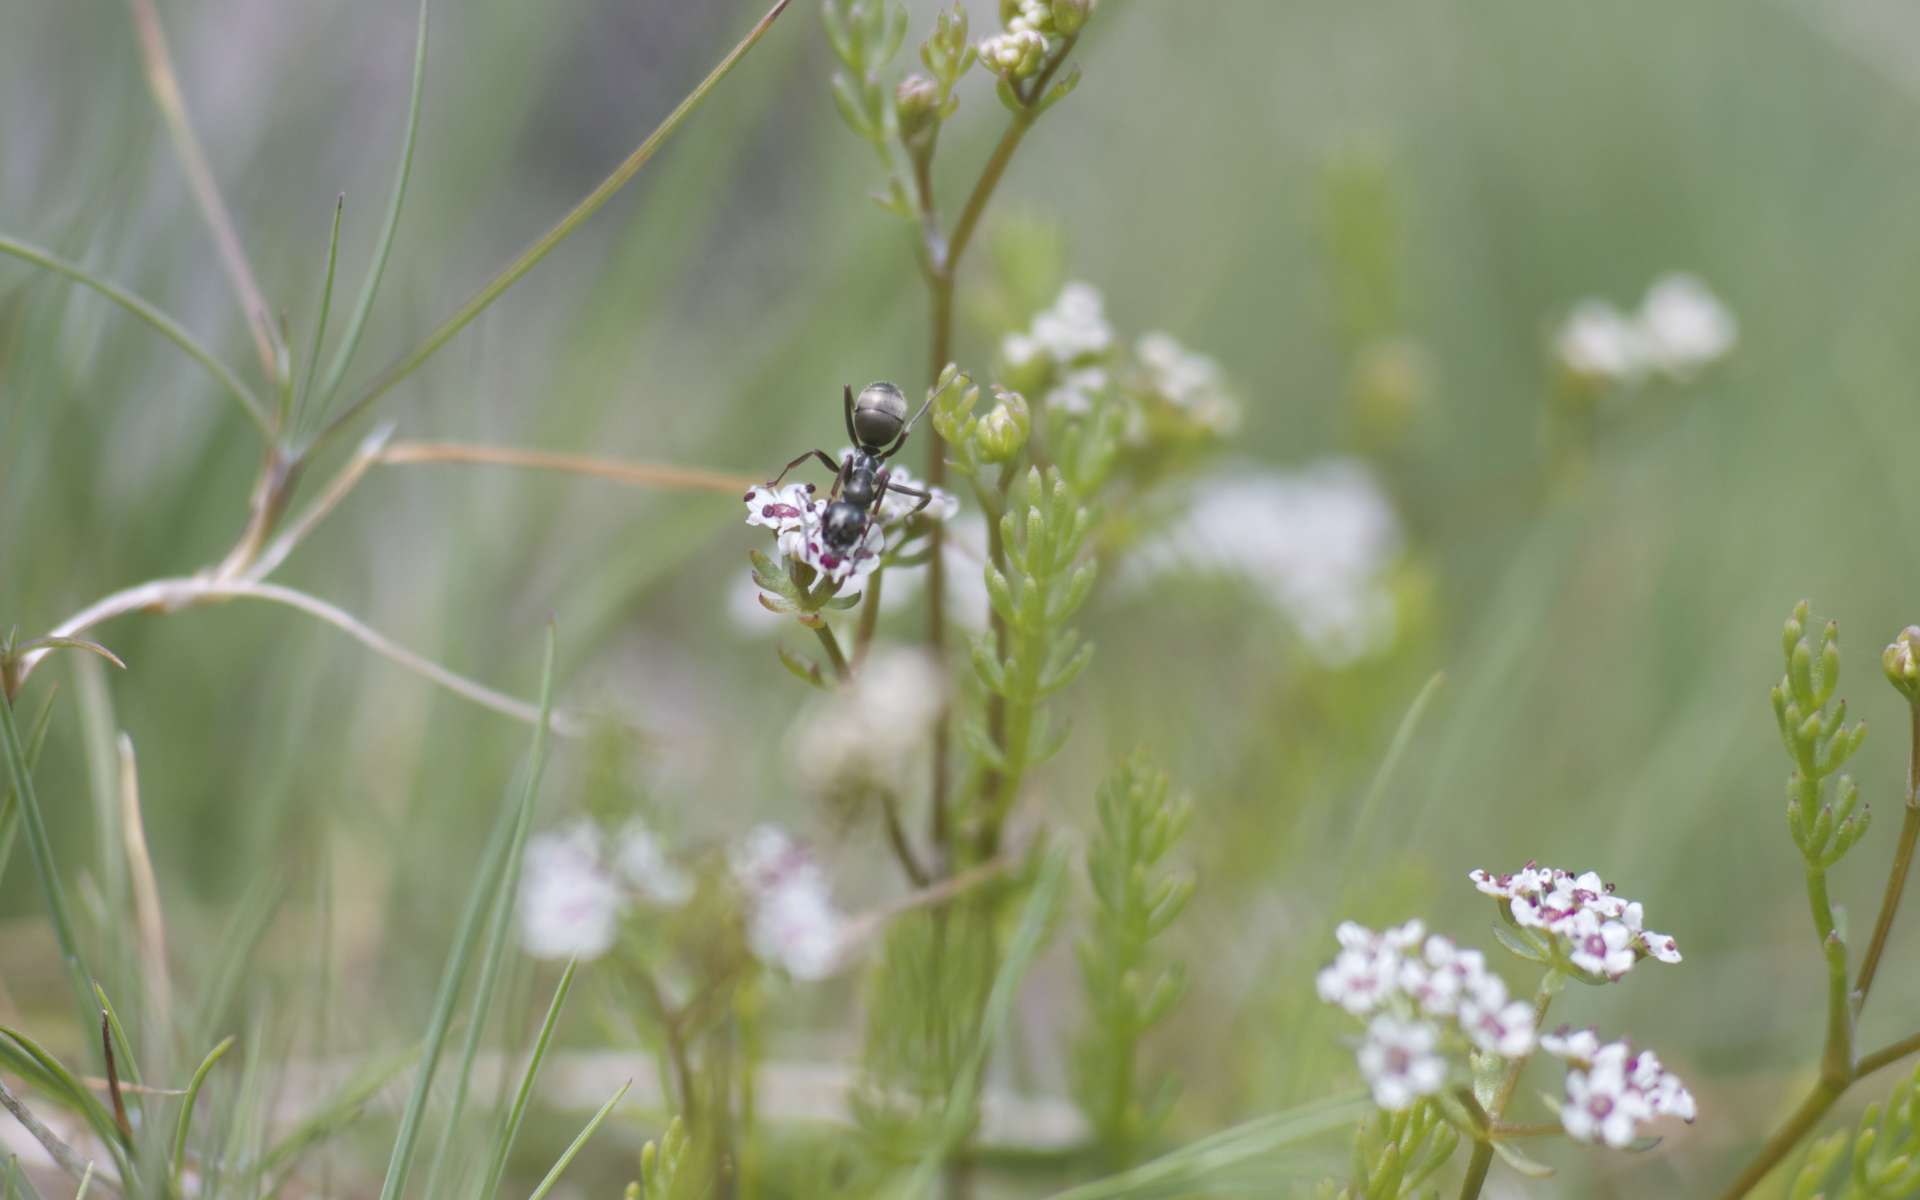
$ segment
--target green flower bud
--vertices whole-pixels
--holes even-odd
[[[895,91],[895,102],[901,136],[904,141],[912,143],[934,125],[938,116],[939,94],[936,84],[924,75],[914,73],[902,79]]]
[[[1893,642],[1885,648],[1882,659],[1883,669],[1890,683],[1913,703],[1920,704],[1920,626],[1910,625],[1901,631]]]
[[[1051,10],[1055,31],[1064,36],[1073,36],[1083,28],[1094,6],[1095,0],[1052,0]]]
[[[1030,412],[1026,401],[1019,393],[996,389],[997,404],[973,429],[973,449],[982,461],[996,463],[1009,462],[1025,447],[1030,431]]]

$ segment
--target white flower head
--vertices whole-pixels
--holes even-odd
[[[1656,280],[1650,287],[1641,306],[1639,321],[1648,356],[1657,368],[1682,379],[1728,355],[1738,340],[1738,324],[1730,311],[1700,279],[1687,273],[1671,273]]]
[[[1642,903],[1625,898],[1595,872],[1574,873],[1529,865],[1512,875],[1494,875],[1481,869],[1468,873],[1476,889],[1503,902],[1516,925],[1541,931],[1557,939],[1573,964],[1589,974],[1608,979],[1618,979],[1645,957],[1672,964],[1682,960],[1675,938],[1645,929]]]
[[[1034,343],[1060,366],[1067,367],[1082,365],[1107,353],[1114,345],[1114,333],[1104,314],[1103,300],[1098,290],[1083,282],[1069,282],[1051,307],[1035,315],[1029,334]]]
[[[1228,389],[1223,371],[1213,358],[1188,350],[1168,333],[1152,332],[1141,337],[1136,344],[1136,355],[1143,369],[1149,388],[1200,427],[1221,435],[1230,434],[1238,428],[1241,416],[1239,402]]]
[[[1192,490],[1186,514],[1134,551],[1121,577],[1122,586],[1138,587],[1151,580],[1202,573],[1238,576],[1297,630],[1308,653],[1330,665],[1341,666],[1387,645],[1395,634],[1396,618],[1390,573],[1399,556],[1403,536],[1393,506],[1371,472],[1357,460],[1327,460],[1294,472],[1237,470],[1201,480]]]
[[[1438,1092],[1444,1085],[1447,1073],[1447,1061],[1438,1054],[1439,1030],[1426,1021],[1406,1021],[1384,1014],[1372,1018],[1356,1056],[1377,1105],[1388,1111],[1401,1111],[1410,1107],[1418,1098]]]
[[[876,647],[849,683],[813,703],[795,725],[791,736],[792,758],[803,781],[818,792],[849,782],[891,786],[909,769],[928,741],[929,733],[946,705],[947,679],[937,659],[923,650],[903,647]]]
[[[625,893],[601,860],[599,832],[589,821],[580,821],[561,830],[533,835],[525,847],[517,906],[522,946],[533,957],[547,959],[578,957],[587,961],[600,956],[612,946],[626,901]]]
[[[1555,353],[1564,367],[1576,377],[1603,383],[1631,383],[1644,376],[1650,365],[1651,356],[1645,334],[1639,324],[1608,303],[1596,300],[1588,300],[1575,305],[1554,337]]]
[[[781,830],[765,824],[751,830],[733,850],[731,867],[748,904],[747,935],[749,948],[756,957],[801,981],[824,979],[839,966],[844,919],[832,903],[826,878],[810,854]]]
[[[1459,1009],[1459,1020],[1462,1029],[1478,1048],[1487,1053],[1509,1059],[1522,1058],[1531,1052],[1535,1038],[1535,1021],[1533,1007],[1521,1001],[1503,1003],[1483,1004],[1473,998],[1462,1002]]]
[[[1561,1113],[1564,1129],[1576,1140],[1605,1143],[1616,1148],[1631,1145],[1640,1135],[1642,1126],[1658,1117],[1669,1116],[1692,1122],[1698,1109],[1686,1086],[1649,1051],[1636,1052],[1624,1040],[1602,1044],[1588,1031],[1582,1036],[1542,1038],[1542,1046],[1557,1054],[1556,1046],[1576,1052],[1564,1055],[1578,1064],[1568,1070]]]

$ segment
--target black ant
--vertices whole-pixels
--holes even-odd
[[[890,491],[920,498],[912,513],[923,511],[933,499],[932,492],[894,482],[884,464],[905,445],[912,427],[926,411],[931,399],[908,421],[906,398],[895,385],[880,381],[866,386],[856,398],[849,385],[843,385],[844,420],[854,447],[839,465],[824,450],[814,449],[793,459],[766,487],[776,488],[785,474],[815,457],[836,474],[824,515],[822,534],[827,547],[837,555],[847,555],[857,546],[871,526],[880,501]]]

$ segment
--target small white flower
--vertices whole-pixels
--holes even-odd
[[[1644,332],[1637,323],[1604,301],[1588,300],[1580,303],[1571,311],[1555,336],[1555,351],[1562,364],[1576,377],[1607,383],[1633,382],[1643,376],[1648,368],[1650,355]]]
[[[1682,961],[1682,956],[1677,947],[1676,941],[1670,936],[1650,931],[1642,930],[1637,933],[1637,942],[1649,956],[1663,963],[1677,963]]]
[[[1211,358],[1188,350],[1168,333],[1153,332],[1142,336],[1136,344],[1136,355],[1144,369],[1149,387],[1201,426],[1220,434],[1228,434],[1237,429],[1240,421],[1240,406],[1226,385],[1224,374],[1217,362]]]
[[[1564,1026],[1555,1032],[1539,1034],[1539,1042],[1541,1049],[1554,1056],[1575,1063],[1590,1063],[1602,1046],[1594,1029],[1571,1030]]]
[[[749,526],[762,526],[773,529],[778,533],[800,528],[816,507],[814,484],[799,482],[776,488],[758,485],[745,492],[746,522]]]
[[[1472,1000],[1461,1002],[1459,1013],[1460,1027],[1483,1052],[1509,1059],[1519,1059],[1532,1051],[1535,1035],[1535,1021],[1532,1007],[1524,1002],[1515,1001],[1501,1005],[1484,1006]]]
[[[1355,1016],[1367,1015],[1379,1007],[1398,989],[1400,963],[1396,956],[1383,950],[1346,949],[1337,955],[1333,963],[1319,972],[1316,978],[1316,988],[1322,1000],[1339,1006]]]
[[[1055,386],[1047,391],[1043,401],[1049,409],[1073,416],[1084,416],[1093,412],[1097,396],[1105,392],[1110,381],[1108,371],[1099,367],[1086,367],[1068,370]]]
[[[1083,282],[1069,282],[1051,307],[1035,315],[1031,327],[1031,339],[1060,366],[1075,366],[1106,353],[1113,346],[1114,334],[1104,315],[1103,301],[1098,290]]]
[[[762,824],[749,832],[734,849],[731,866],[749,905],[748,947],[756,957],[799,980],[810,981],[827,977],[839,964],[844,919],[832,903],[825,877],[807,851],[778,828]]]
[[[1152,580],[1202,572],[1238,576],[1296,629],[1307,652],[1329,665],[1344,665],[1389,643],[1395,631],[1395,604],[1388,574],[1398,558],[1402,539],[1399,521],[1386,495],[1366,466],[1351,460],[1327,460],[1295,472],[1238,470],[1201,480],[1193,487],[1185,516],[1134,549],[1121,578],[1121,587],[1139,587]]]
[[[802,779],[815,791],[827,791],[844,784],[891,786],[911,767],[946,704],[947,679],[936,658],[922,650],[882,646],[873,650],[851,682],[813,703],[795,725],[791,736],[792,756]],[[886,720],[875,720],[875,714],[886,714]]]
[[[1699,278],[1689,274],[1673,272],[1653,282],[1641,306],[1639,320],[1650,359],[1659,369],[1683,378],[1729,354],[1738,339],[1738,324],[1729,310]]]
[[[612,946],[626,901],[622,889],[601,862],[598,830],[589,822],[581,821],[563,830],[530,836],[524,851],[522,880],[517,903],[522,945],[530,956],[545,959],[577,957],[588,961],[603,954]]]
[[[1569,929],[1565,931],[1571,945],[1570,958],[1574,965],[1591,974],[1616,979],[1630,970],[1637,960],[1633,932],[1620,922],[1602,919],[1595,913],[1587,909],[1576,914]]]
[[[1425,1021],[1405,1021],[1383,1014],[1374,1018],[1356,1055],[1360,1069],[1370,1085],[1376,1104],[1389,1111],[1405,1111],[1418,1097],[1434,1094],[1444,1086],[1447,1070],[1445,1060],[1436,1053],[1440,1031]]]
[[[694,889],[693,879],[685,870],[669,860],[653,832],[637,817],[624,824],[615,840],[614,864],[624,879],[642,895],[655,903],[676,908],[690,899]]]
[[[1596,1061],[1588,1071],[1569,1070],[1565,1083],[1566,1099],[1561,1112],[1563,1126],[1572,1139],[1589,1142],[1603,1142],[1617,1148],[1628,1146],[1636,1139],[1639,1123],[1654,1115],[1645,1095],[1630,1086],[1622,1064],[1616,1061]]]

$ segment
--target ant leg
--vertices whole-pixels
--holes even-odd
[[[835,479],[829,493],[828,501],[830,503],[838,498],[852,464],[852,455],[850,454],[835,470]]]
[[[861,444],[856,432],[853,419],[854,397],[849,384],[843,384],[843,413],[846,431],[851,444],[857,447]]]
[[[789,462],[775,478],[764,485],[769,488],[776,487],[788,472],[807,462],[809,458],[816,458],[837,474],[842,468],[823,450],[815,449],[802,454]]]
[[[888,479],[878,493],[878,497],[884,497],[888,491],[919,497],[920,501],[911,511],[909,515],[917,514],[927,508],[933,498],[931,491],[902,485]]]
[[[931,404],[933,398],[930,394],[919,411],[907,422],[898,438],[888,449],[878,456],[883,461],[891,457],[903,448],[914,425],[924,416]]]

